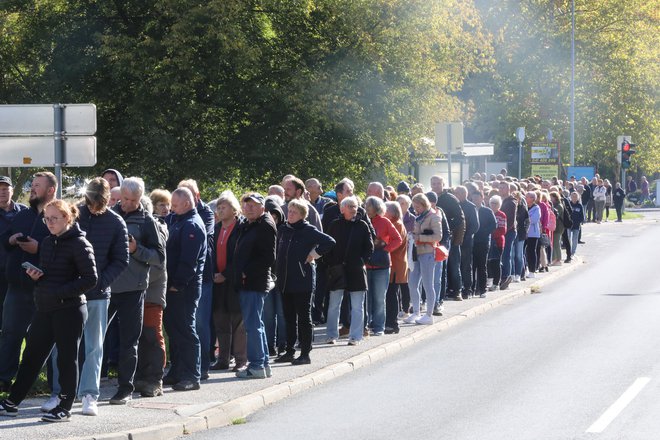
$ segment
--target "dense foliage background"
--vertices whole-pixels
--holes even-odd
[[[67,169],[68,174],[93,175],[110,166],[127,175],[142,175],[151,187],[173,187],[181,178],[196,177],[208,192],[226,188],[262,188],[289,173],[333,182],[347,174],[361,183],[375,177],[398,179],[412,157],[432,157],[416,140],[432,135],[434,120],[464,120],[467,142],[495,142],[497,148],[511,141],[516,126],[526,126],[529,140],[543,140],[549,128],[567,153],[569,141],[570,55],[570,0],[136,0],[6,0],[0,3],[0,103],[92,102],[98,106],[98,169]],[[576,0],[576,164],[593,165],[611,177],[617,172],[615,140],[618,134],[630,134],[639,146],[631,172],[651,174],[660,170],[658,101],[660,78],[660,0]],[[20,184],[34,170],[15,170]]]

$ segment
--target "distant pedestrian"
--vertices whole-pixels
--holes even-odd
[[[507,232],[507,215],[501,210],[502,200],[499,195],[493,195],[489,201],[489,205],[495,216],[497,225],[491,236],[491,245],[488,257],[488,276],[492,281],[491,291],[496,291],[500,289],[500,281],[502,281],[502,257],[505,245],[505,236]]]
[[[650,200],[649,183],[646,177],[647,176],[642,176],[641,181],[640,187],[641,191],[641,194],[639,202],[640,205],[643,205],[645,201]]]
[[[537,203],[537,194],[533,191],[528,191],[525,196],[529,215],[529,227],[527,232],[526,249],[526,257],[529,273],[525,276],[528,278],[534,278],[538,267],[540,247],[539,241],[541,234],[541,210]],[[575,198],[579,198],[579,194],[575,193]]]
[[[574,256],[576,252],[579,241],[579,235],[582,223],[584,223],[585,219],[584,209],[581,203],[578,193],[570,193],[571,200],[570,205],[571,209],[572,225],[570,233],[571,249],[571,254]]]
[[[614,190],[613,191],[613,204],[615,208],[617,216],[616,222],[622,222],[622,213],[626,194],[622,187],[621,188],[621,183],[617,182]]]

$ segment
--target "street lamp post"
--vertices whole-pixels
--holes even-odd
[[[571,0],[571,16],[572,20],[571,37],[571,94],[570,127],[570,162],[571,166],[575,166],[575,139],[574,135],[575,125],[575,0]]]

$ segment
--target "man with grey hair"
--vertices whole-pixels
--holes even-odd
[[[319,214],[322,220],[323,212],[324,208],[327,203],[331,202],[331,199],[322,195],[323,191],[321,183],[317,178],[311,178],[305,181],[305,186],[309,194],[309,201]]]
[[[372,196],[380,198],[382,200],[384,200],[385,194],[383,185],[379,182],[370,182],[367,188],[366,196],[368,197]]]
[[[125,221],[128,233],[129,266],[111,283],[111,296],[108,314],[109,323],[116,317],[119,323],[120,341],[118,371],[118,391],[110,400],[110,404],[125,404],[131,400],[134,389],[134,378],[137,365],[139,339],[142,332],[145,294],[148,285],[150,265],[164,264],[165,258],[165,250],[160,239],[155,219],[145,210],[140,202],[144,192],[144,181],[137,177],[124,178],[121,187],[121,199],[112,209]]]
[[[206,228],[195,207],[194,195],[187,187],[181,187],[172,192],[172,209],[173,215],[169,227],[169,236],[167,242],[167,265],[168,287],[166,301],[168,305],[164,313],[164,321],[165,329],[170,339],[170,355],[171,367],[163,381],[163,385],[172,385],[174,390],[181,391],[196,390],[200,388],[201,372],[201,350],[209,347],[200,347],[200,341],[196,329],[196,314],[199,301],[202,294],[202,282],[208,244]]]

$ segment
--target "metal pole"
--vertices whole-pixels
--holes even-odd
[[[521,179],[522,179],[522,142],[518,141],[519,151],[518,178]]]
[[[571,0],[572,21],[571,36],[571,93],[570,138],[570,160],[571,166],[575,166],[575,89],[575,0]]]
[[[53,104],[54,112],[54,153],[55,160],[54,167],[58,185],[56,198],[61,199],[62,195],[62,166],[64,163],[64,147],[65,141],[64,137],[65,133],[64,108],[64,104]]]
[[[452,123],[447,124],[447,147],[448,169],[448,187],[451,188],[452,186],[452,163],[451,158],[453,145],[452,144]]]

